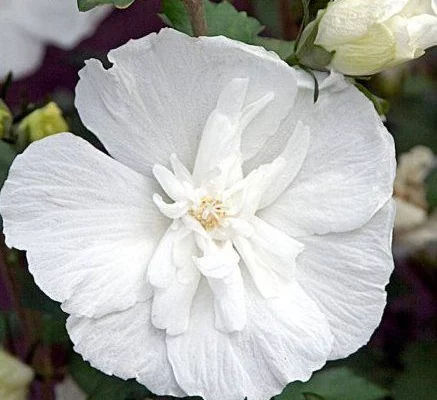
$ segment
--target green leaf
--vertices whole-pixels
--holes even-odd
[[[126,8],[130,6],[135,0],[77,0],[78,7],[80,11],[88,11],[96,7],[96,6],[105,5],[112,5],[118,8]]]
[[[205,0],[205,11],[208,29],[208,36],[212,36],[223,35],[229,38],[251,44],[254,43],[255,39],[264,28],[259,21],[254,18],[248,16],[246,12],[239,12],[228,2],[214,3],[208,0]],[[181,0],[163,0],[161,17],[166,24],[176,29],[189,35],[193,34],[185,6]]]
[[[77,354],[73,354],[70,360],[69,367],[69,371],[71,375],[84,392],[88,395],[87,400],[142,400],[151,394],[146,388],[132,379],[126,381],[122,379],[113,376],[109,376],[92,367]]]
[[[402,356],[404,362],[405,368],[404,372],[398,376],[394,383],[393,390],[393,397],[397,400],[425,400],[437,399],[437,387],[436,383],[437,369],[437,345],[432,343],[412,344]]]
[[[386,391],[356,375],[347,368],[342,367],[329,369],[314,374],[310,381],[305,383],[299,382],[293,382],[286,388],[282,394],[276,397],[276,400],[303,400],[307,395],[306,400],[318,400],[322,399],[327,400],[379,400],[388,394]],[[314,397],[307,397],[310,395]]]
[[[253,44],[256,45],[261,46],[270,51],[273,51],[279,55],[281,59],[285,60],[289,58],[293,55],[294,51],[294,42],[281,40],[279,39],[264,37],[257,36],[254,40]]]
[[[302,393],[305,400],[326,400],[323,397],[318,395],[314,393],[304,392],[306,393]]]

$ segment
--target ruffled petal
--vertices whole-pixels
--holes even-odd
[[[217,329],[229,333],[243,329],[246,323],[246,314],[245,297],[243,283],[239,265],[240,257],[233,247],[231,242],[227,241],[220,247],[211,240],[206,247],[204,244],[204,256],[196,259],[196,264],[200,271],[206,278],[214,296],[215,325]]]
[[[124,311],[113,313],[98,319],[70,316],[67,321],[67,330],[74,345],[74,349],[95,367],[109,375],[113,374],[124,379],[135,378],[152,392],[159,395],[170,395],[180,397],[186,396],[184,392],[176,382],[171,366],[168,361],[165,339],[165,331],[157,329],[151,324],[151,301],[138,304]]]
[[[29,266],[37,284],[52,298],[63,303],[63,309],[69,313],[96,317],[129,307],[138,301],[143,301],[152,294],[146,280],[147,264],[168,223],[157,210],[151,199],[155,187],[153,182],[105,155],[83,140],[70,134],[59,134],[34,143],[21,155],[14,162],[0,196],[0,209],[3,220],[7,246],[27,251]]]
[[[326,319],[315,304],[300,288],[297,284],[290,286],[285,297],[267,301],[261,297],[252,285],[246,285],[248,319],[245,329],[230,335],[216,329],[213,308],[214,296],[204,281],[199,289],[193,304],[191,324],[186,334],[177,336],[167,336],[168,356],[178,382],[188,395],[197,395],[209,400],[240,400],[246,397],[250,400],[265,400],[281,392],[287,383],[297,380],[308,380],[314,370],[319,369],[325,362],[331,350],[332,337]]]
[[[259,100],[272,91],[275,97],[248,124],[242,135],[242,155],[256,153],[263,142],[275,133],[279,125],[288,113],[294,101],[296,92],[295,71],[274,55],[259,47],[250,46],[221,37],[192,38],[171,29],[164,29],[158,34],[152,34],[142,39],[131,41],[124,46],[110,52],[108,58],[114,65],[106,71],[97,60],[88,61],[86,66],[80,73],[81,78],[77,88],[76,104],[84,124],[97,135],[112,156],[134,169],[147,175],[154,164],[167,165],[170,154],[175,153],[189,170],[193,168],[200,137],[210,114],[215,108],[221,92],[235,78],[250,79],[245,99],[247,105]]]
[[[257,213],[261,218],[293,237],[305,234],[348,231],[363,226],[392,196],[395,167],[395,161],[393,139],[384,127],[371,102],[354,87],[346,83],[341,75],[335,73],[321,80],[321,91],[317,103],[313,104],[313,85],[308,87],[312,78],[300,75],[300,89],[297,101],[290,116],[291,120],[285,121],[275,140],[270,140],[263,149],[265,158],[267,153],[272,158],[277,157],[282,150],[278,143],[282,143],[289,137],[293,124],[292,119],[303,121],[309,127],[311,134],[308,152],[299,172],[286,191],[273,204]]]
[[[250,273],[255,284],[261,295],[267,298],[278,297],[283,296],[294,276],[297,256],[303,249],[303,245],[272,226],[256,217],[251,221],[255,232],[248,238],[240,237],[234,238],[234,243]]]
[[[150,282],[155,286],[152,309],[152,321],[155,327],[161,329],[165,329],[168,334],[175,335],[183,333],[187,330],[189,322],[191,304],[199,283],[200,274],[194,263],[193,258],[196,253],[196,248],[194,238],[192,233],[183,230],[175,231],[170,228],[158,247],[149,266],[150,272],[154,271],[153,275],[149,275]],[[160,275],[155,271],[159,270],[163,271]]]
[[[318,305],[320,309],[327,317],[335,338],[332,352],[330,356],[331,359],[343,358],[354,352],[367,342],[379,323],[386,303],[386,295],[385,288],[393,268],[393,260],[391,250],[391,239],[395,211],[394,202],[390,201],[363,227],[347,234],[341,233],[307,237],[298,239],[305,245],[305,249],[300,256],[296,273],[296,278],[304,290]]]

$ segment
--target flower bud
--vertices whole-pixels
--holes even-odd
[[[17,400],[27,400],[28,387],[34,376],[33,370],[28,366],[4,351],[0,349],[0,399]]]
[[[0,139],[2,139],[7,134],[10,129],[12,124],[13,118],[12,114],[6,104],[0,99]]]
[[[357,76],[374,74],[385,69],[420,56],[424,54],[424,50],[437,44],[437,6],[435,0],[335,0],[329,4],[319,22],[318,31],[314,43],[322,47],[329,52],[336,51],[329,66],[347,75]]]
[[[54,134],[68,131],[68,125],[64,118],[60,109],[54,102],[50,102],[45,106],[34,111],[24,118],[19,125],[19,132],[25,134],[29,142],[33,142]]]

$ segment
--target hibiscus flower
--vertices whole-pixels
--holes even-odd
[[[26,76],[39,67],[44,55],[45,46],[50,44],[66,49],[72,48],[88,35],[92,34],[98,23],[107,15],[111,8],[101,7],[86,13],[79,13],[76,0],[2,0],[0,4],[0,79],[11,71],[19,78]]]
[[[34,143],[15,160],[0,197],[0,206],[8,246],[26,250],[31,271],[37,284],[69,314],[67,329],[77,351],[96,368],[123,378],[135,378],[157,394],[178,396],[199,395],[208,400],[237,399],[267,399],[279,393],[290,381],[306,380],[329,359],[345,357],[366,343],[379,322],[386,302],[385,286],[392,270],[391,237],[394,215],[392,193],[395,165],[393,141],[369,101],[339,74],[320,74],[320,99],[313,104],[313,81],[304,72],[291,68],[273,53],[221,37],[194,39],[170,29],[130,42],[108,54],[112,67],[106,71],[98,60],[90,60],[80,74],[76,104],[85,125],[96,134],[113,159],[79,138],[65,132]]]

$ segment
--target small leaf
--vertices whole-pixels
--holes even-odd
[[[387,391],[367,381],[363,378],[356,375],[347,368],[341,367],[339,368],[332,368],[315,373],[309,381],[304,383],[300,382],[293,382],[286,388],[282,394],[276,397],[276,400],[303,400],[304,394],[314,396],[312,397],[307,397],[306,400],[318,400],[322,399],[327,400],[380,400],[387,395]]]
[[[246,12],[238,12],[229,2],[225,1],[218,4],[208,0],[205,0],[205,12],[208,29],[208,36],[214,36],[223,35],[229,38],[251,44],[253,44],[257,36],[264,28],[259,21],[252,17],[249,17]],[[189,35],[193,34],[185,6],[181,0],[162,0],[162,13],[159,15],[166,24],[176,29]]]
[[[78,7],[80,11],[88,11],[98,6],[105,5],[112,5],[118,8],[126,8],[130,6],[135,0],[77,0]]]

